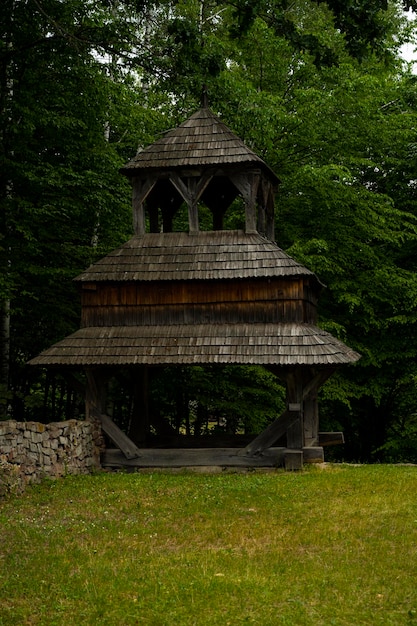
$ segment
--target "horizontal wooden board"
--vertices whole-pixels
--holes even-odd
[[[213,466],[230,467],[267,467],[271,468],[284,466],[286,454],[293,454],[297,452],[286,448],[270,448],[261,455],[254,457],[239,456],[237,448],[200,448],[196,449],[141,449],[141,457],[127,460],[120,450],[108,449],[102,454],[101,463],[102,467],[125,468],[146,468],[150,467],[159,468],[169,468]],[[304,448],[300,452],[304,462],[309,463],[323,462],[323,448]]]
[[[89,283],[83,284],[82,295],[82,306],[125,305],[143,305],[200,304],[224,302],[236,302],[240,303],[262,301],[304,300],[308,295],[303,276],[285,279],[279,278],[273,279],[219,280],[221,281],[205,280],[182,281],[124,282],[120,283],[106,282]]]
[[[345,443],[344,436],[344,432],[318,432],[318,442],[320,446],[340,445]]]
[[[132,326],[139,325],[208,324],[259,323],[280,323],[285,322],[312,323],[316,322],[316,310],[301,301],[277,302],[264,302],[238,303],[197,304],[142,306],[120,306],[82,307],[82,326]]]
[[[238,456],[236,448],[199,448],[197,449],[141,449],[141,457],[134,459],[128,459],[118,450],[107,450],[102,454],[101,463],[102,467],[163,467],[214,466],[255,467],[276,467],[282,465],[284,448],[270,448],[262,458],[247,458]]]

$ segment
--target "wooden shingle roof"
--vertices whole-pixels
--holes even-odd
[[[74,280],[83,282],[96,281],[132,281],[226,279],[309,276],[315,278],[313,273],[290,257],[273,242],[258,234],[247,234],[242,231],[202,231],[191,234],[182,232],[170,233],[149,233],[131,238],[128,242],[93,265]]]
[[[325,331],[308,324],[213,324],[161,326],[87,327],[79,330],[34,358],[30,364],[45,366],[151,365],[172,364],[181,365],[204,364],[253,364],[287,366],[298,365],[333,366],[355,362],[360,358],[357,353]]]
[[[134,176],[140,169],[168,169],[191,166],[216,166],[242,164],[252,164],[267,171],[271,179],[278,181],[276,176],[259,156],[246,146],[242,140],[238,137],[209,109],[204,107],[200,109],[178,127],[169,131],[161,138],[140,152],[119,171],[129,176]]]

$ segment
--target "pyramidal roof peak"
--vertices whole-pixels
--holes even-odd
[[[277,179],[275,175],[261,158],[252,150],[235,134],[206,106],[203,106],[176,128],[168,131],[165,135],[140,152],[119,171],[129,176],[134,176],[140,169],[165,169],[192,166],[216,166],[242,164],[252,164],[267,170],[270,177]]]

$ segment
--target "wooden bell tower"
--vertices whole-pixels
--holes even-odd
[[[118,448],[104,452],[102,462],[107,466],[162,467],[201,465],[251,467],[283,465],[289,469],[299,469],[304,462],[323,461],[323,444],[341,439],[341,434],[320,434],[317,394],[319,388],[338,366],[356,361],[360,356],[331,335],[317,327],[317,300],[322,286],[314,274],[283,252],[274,241],[274,196],[279,180],[270,168],[205,106],[186,121],[138,154],[120,171],[131,179],[134,235],[129,241],[86,270],[76,279],[81,288],[82,310],[81,329],[32,360],[37,365],[84,368],[87,372],[86,415],[97,416],[104,430]],[[257,364],[269,368],[287,387],[286,409],[267,429],[244,446],[228,447],[184,448],[179,441],[175,448],[155,449],[146,444],[151,423],[146,401],[146,379],[148,370],[156,365]],[[118,428],[106,413],[105,392],[106,382],[115,369],[129,372],[135,382],[138,409],[130,438]],[[240,230],[223,230],[223,217],[236,198],[241,198],[244,206],[244,228]],[[203,205],[212,217],[212,230],[200,230],[200,210]],[[177,214],[186,206],[187,230],[178,233],[175,228]]]

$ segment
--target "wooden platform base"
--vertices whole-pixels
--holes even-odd
[[[261,467],[284,467],[289,470],[301,469],[304,463],[319,463],[324,462],[323,447],[307,447],[300,450],[291,450],[287,448],[269,448],[259,455],[251,455],[242,454],[242,449],[232,448],[172,449],[140,449],[139,454],[136,458],[127,459],[119,449],[107,449],[103,454],[101,460],[102,468],[170,468],[208,466],[252,468]]]

